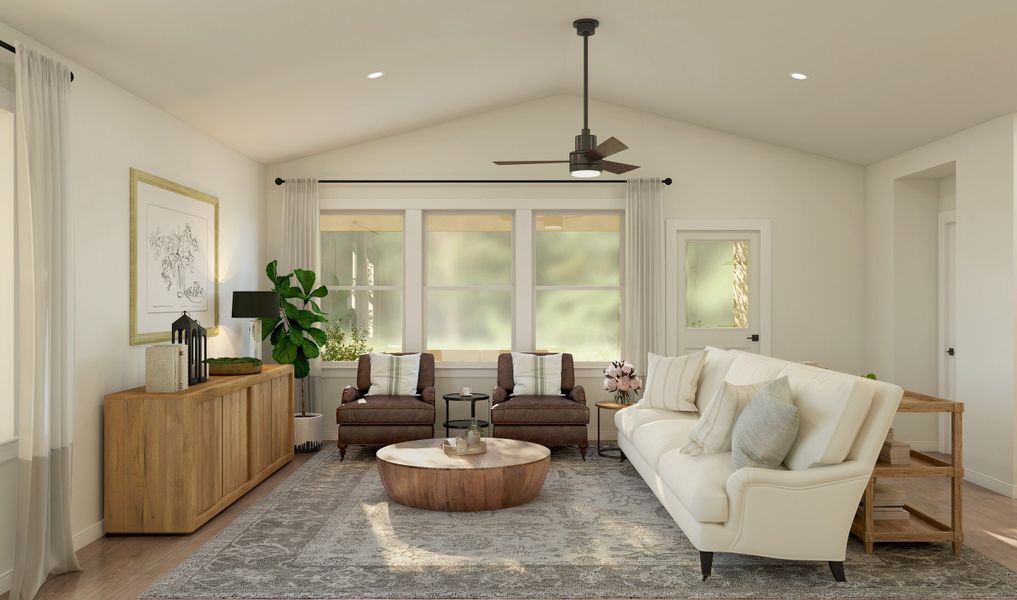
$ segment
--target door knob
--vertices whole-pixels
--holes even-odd
[[[955,356],[955,349],[952,347],[951,347],[946,350],[946,354],[947,354],[950,356]]]
[[[746,339],[750,341],[756,342],[760,341],[760,335],[758,334],[753,334],[749,336]]]

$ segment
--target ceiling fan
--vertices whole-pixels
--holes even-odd
[[[597,177],[604,171],[616,174],[621,174],[639,168],[638,166],[604,160],[607,157],[629,148],[616,138],[611,137],[598,145],[596,136],[591,134],[588,125],[588,40],[594,33],[600,22],[591,18],[583,18],[572,22],[579,36],[583,37],[583,127],[580,135],[575,136],[575,150],[569,154],[569,160],[503,161],[493,161],[497,165],[513,165],[569,163],[571,176],[584,178]]]

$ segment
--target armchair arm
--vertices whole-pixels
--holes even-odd
[[[745,467],[732,474],[725,483],[731,512],[726,526],[737,531],[731,551],[795,560],[827,560],[840,561],[844,559],[847,537],[860,500],[872,472],[872,465],[855,460],[849,460],[837,465],[815,467],[805,470],[787,471]],[[794,540],[793,544],[782,540]]]
[[[346,386],[342,392],[341,399],[341,403],[344,404],[358,400],[361,396],[360,391],[356,387],[352,386]]]
[[[586,398],[585,389],[580,385],[576,385],[570,390],[566,396],[568,399],[572,400],[577,403],[581,404],[586,405]]]
[[[492,406],[507,400],[509,395],[505,389],[500,387],[496,387],[493,391],[492,396]]]
[[[422,389],[421,394],[421,400],[430,404],[433,406],[435,405],[436,396],[435,387],[429,386]]]

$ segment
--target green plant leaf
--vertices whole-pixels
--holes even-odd
[[[306,332],[320,347],[326,344],[328,337],[326,332],[319,328],[312,327],[307,329],[306,328]]]
[[[313,271],[301,269],[295,269],[293,273],[296,277],[304,293],[308,295],[311,294],[316,277],[315,273]]]
[[[270,334],[271,338],[270,340],[273,346],[278,343],[280,339],[286,336],[288,331],[283,321],[280,321],[278,325],[272,330]]]
[[[327,316],[316,314],[310,311],[303,310],[298,312],[298,313],[294,319],[304,330],[309,329],[314,326],[315,323],[322,322],[327,322]]]
[[[301,345],[304,339],[302,330],[294,327],[290,329],[289,334],[289,338],[291,343],[297,346]]]
[[[291,321],[297,320],[299,315],[302,311],[298,308],[289,302],[286,302],[282,305],[287,318]]]
[[[314,341],[310,339],[305,338],[302,340],[301,347],[304,355],[309,359],[317,358],[320,354],[320,351],[317,345]]]
[[[303,298],[303,294],[299,288],[295,287],[287,287],[279,291],[280,297],[284,299],[299,298]]]
[[[277,283],[277,276],[278,260],[273,260],[267,264],[266,269],[266,274],[271,281],[275,284]]]
[[[260,319],[262,327],[262,340],[267,339],[272,333],[281,321],[280,317],[264,317]]]
[[[310,372],[310,365],[308,359],[301,354],[297,354],[292,363],[294,367],[294,377],[297,379],[302,379],[308,376]]]
[[[318,314],[325,315],[324,311],[320,308],[316,302],[310,301],[307,306],[310,310]]]
[[[311,297],[319,298],[323,298],[328,295],[328,291],[327,287],[323,285],[313,290],[310,294]]]
[[[274,346],[272,356],[279,364],[293,364],[297,357],[298,353],[298,347],[291,343],[289,337],[284,337]]]

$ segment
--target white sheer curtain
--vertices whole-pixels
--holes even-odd
[[[664,294],[664,215],[660,179],[641,178],[628,180],[626,195],[625,228],[625,285],[624,320],[625,358],[635,364],[645,376],[647,352],[661,353],[665,351]]]
[[[19,469],[15,556],[10,595],[11,600],[31,600],[49,575],[80,570],[73,548],[70,514],[72,464],[74,333],[73,214],[67,198],[67,169],[70,71],[63,65],[19,44],[16,53],[16,122],[18,191],[15,209],[16,252],[15,275],[18,293],[15,302],[15,384],[18,411]]]
[[[319,213],[318,180],[314,179],[295,178],[286,180],[283,203],[282,240],[279,273],[284,274],[298,268],[314,270],[319,276],[320,248]]]

